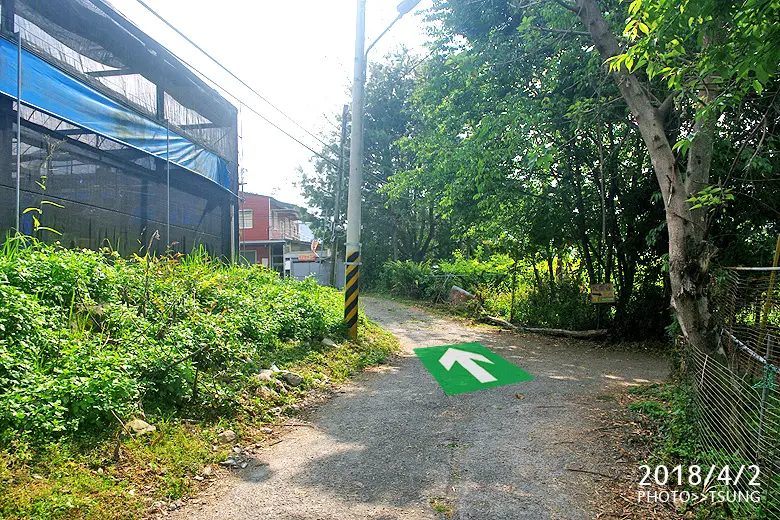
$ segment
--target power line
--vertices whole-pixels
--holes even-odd
[[[197,49],[223,70],[235,79],[296,126],[325,146],[329,146],[317,136],[305,128],[292,118],[252,87],[245,82],[205,50],[201,47],[148,5],[144,0],[135,0],[140,4],[158,19]]]
[[[332,166],[338,168],[338,164],[316,151],[311,147],[288,132],[263,115],[253,107],[241,100],[241,98],[232,93],[199,69],[173,52],[168,50],[171,56],[175,58],[201,77],[226,93],[238,102],[242,106],[248,109],[270,125],[291,139],[328,163]],[[101,8],[100,3],[96,3],[96,7]],[[94,3],[97,0],[90,0]]]
[[[415,70],[418,66],[432,57],[432,56],[438,49],[434,47],[424,58],[420,59],[409,69],[405,72],[405,74],[409,74]]]
[[[308,150],[316,156],[317,156],[332,166],[338,168],[338,164],[315,150],[292,135],[265,117],[252,107],[243,102],[238,98],[236,98],[240,103],[266,122]],[[205,78],[212,82],[214,81],[204,75]],[[197,69],[193,69],[197,72]],[[213,84],[217,85],[219,84],[215,83]]]
[[[135,0],[167,26],[248,89],[270,106],[306,133],[314,138],[328,149],[332,147],[334,143],[327,143],[298,123],[223,65],[215,58],[179,30],[142,0]],[[180,61],[202,77],[216,86],[238,101],[239,105],[245,107],[273,127],[333,167],[338,169],[339,165],[333,160],[317,151],[282,128],[225,88],[216,81],[196,67],[169,50],[172,56]],[[367,169],[364,173],[364,183],[368,184],[365,177],[376,183],[372,188],[377,189],[380,184],[386,184],[389,180],[381,178]],[[412,69],[416,68],[419,64],[427,60],[433,54],[433,50],[426,56],[417,62]]]

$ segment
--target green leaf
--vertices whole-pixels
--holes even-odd
[[[50,227],[37,225],[36,228],[37,231],[48,231],[61,236],[62,234],[61,232]]]

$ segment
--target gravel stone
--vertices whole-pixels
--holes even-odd
[[[231,430],[226,430],[217,435],[217,439],[219,443],[224,444],[232,443],[237,437],[236,433]]]

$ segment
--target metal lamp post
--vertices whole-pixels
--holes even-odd
[[[360,241],[361,229],[361,201],[363,150],[364,98],[367,63],[367,53],[393,25],[418,4],[421,0],[404,0],[397,7],[398,15],[393,22],[365,49],[365,18],[366,0],[357,0],[357,10],[354,77],[352,92],[352,121],[350,151],[349,179],[347,221],[345,295],[345,321],[352,339],[357,339],[357,324],[358,312],[360,259],[361,245]]]

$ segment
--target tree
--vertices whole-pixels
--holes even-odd
[[[722,192],[712,192],[711,171],[718,118],[753,92],[760,94],[772,82],[780,55],[777,25],[780,4],[776,1],[752,0],[735,7],[712,0],[683,3],[664,0],[649,3],[636,0],[628,7],[629,22],[624,26],[624,6],[603,0],[553,0],[538,2],[452,0],[435,4],[434,17],[477,47],[486,42],[509,44],[542,34],[555,35],[560,45],[549,46],[545,58],[555,61],[561,55],[561,42],[568,41],[570,49],[587,49],[588,41],[593,43],[601,61],[609,62],[610,74],[642,138],[664,206],[669,250],[668,255],[671,301],[685,338],[693,345],[711,352],[717,349],[717,339],[707,297],[708,273],[715,250],[710,235],[714,213],[730,200]]]
[[[417,135],[405,141],[419,160],[414,170],[397,173],[390,184],[426,188],[434,192],[442,214],[448,215],[459,243],[466,249],[483,241],[514,244],[504,251],[533,265],[544,261],[550,285],[558,283],[560,267],[584,265],[586,284],[613,280],[619,286],[618,322],[630,323],[628,313],[646,306],[636,301],[634,286],[638,279],[645,289],[639,296],[644,298],[659,281],[662,249],[657,242],[650,244],[644,239],[657,228],[663,214],[661,199],[650,201],[655,187],[647,175],[647,153],[636,149],[637,138],[624,107],[614,102],[619,91],[605,79],[601,60],[582,46],[576,47],[547,32],[532,38],[516,30],[490,31],[481,36],[472,33],[467,43],[453,31],[465,26],[447,12],[441,32],[437,34],[431,59],[423,66],[413,106]],[[663,307],[655,312],[663,316]]]
[[[416,132],[409,109],[412,93],[415,87],[416,75],[414,67],[417,59],[404,48],[387,57],[383,62],[370,64],[370,73],[366,88],[365,150],[362,222],[362,278],[368,281],[377,279],[382,265],[388,260],[395,259],[420,261],[426,258],[437,245],[437,237],[449,236],[444,230],[446,222],[442,220],[430,190],[411,186],[389,188],[390,179],[399,172],[414,169],[416,158],[411,151],[403,146],[403,139],[412,139]],[[320,159],[314,159],[314,174],[303,174],[302,189],[310,205],[320,209],[323,220],[329,220],[333,213],[333,196],[337,174],[331,163]],[[324,137],[332,144],[323,149],[323,155],[333,157],[338,149],[336,132]]]

